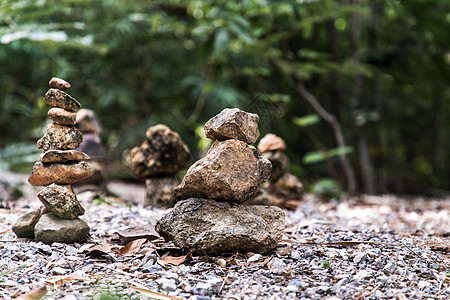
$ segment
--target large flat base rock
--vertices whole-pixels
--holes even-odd
[[[67,243],[82,242],[86,241],[88,237],[90,229],[86,222],[78,218],[73,220],[63,219],[56,216],[50,213],[48,213],[41,216],[38,222],[35,227],[35,240],[48,244],[55,242]]]
[[[185,250],[197,253],[209,253],[218,254],[239,251],[265,253],[276,247],[283,235],[285,227],[285,214],[280,208],[272,206],[257,206],[234,205],[227,202],[221,202],[196,198],[191,198],[177,203],[172,211],[159,220],[156,226],[156,231],[167,240],[171,240],[176,245]]]

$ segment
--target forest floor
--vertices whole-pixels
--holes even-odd
[[[170,210],[146,208],[140,206],[145,193],[144,185],[115,181],[110,182],[105,186],[115,197],[87,187],[78,187],[76,192],[87,213],[82,217],[91,227],[91,238],[84,244],[67,244],[55,243],[48,245],[18,238],[10,230],[12,222],[22,214],[40,206],[35,194],[40,190],[26,183],[27,175],[4,172],[0,172],[0,298],[45,299],[289,299],[450,299],[450,198],[445,199],[406,198],[389,195],[381,196],[363,196],[325,202],[312,195],[305,195],[294,212],[286,210],[286,227],[283,239],[275,249],[266,255],[251,253],[232,253],[220,256],[194,256],[155,236],[154,226],[158,219]]]

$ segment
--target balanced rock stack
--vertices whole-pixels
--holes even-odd
[[[296,176],[285,171],[290,161],[283,151],[287,148],[285,142],[279,137],[271,133],[267,133],[260,141],[258,145],[258,149],[264,157],[271,161],[272,165],[272,171],[267,188],[268,191],[278,197],[282,197],[278,201],[274,201],[276,205],[294,209],[298,203],[294,201],[293,205],[289,204],[290,199],[300,199],[303,192],[303,186]]]
[[[89,226],[83,221],[77,217],[85,213],[70,184],[92,176],[96,168],[85,161],[91,158],[84,153],[73,149],[80,146],[83,138],[81,132],[75,127],[77,111],[81,108],[80,103],[64,91],[71,87],[68,82],[58,78],[52,78],[49,84],[51,89],[44,95],[44,102],[54,107],[49,110],[48,115],[53,122],[48,125],[44,136],[37,143],[37,147],[45,152],[40,156],[39,162],[35,163],[27,181],[34,186],[46,186],[36,195],[46,208],[23,215],[13,226],[13,230],[18,237],[34,238],[45,243],[60,242],[80,242],[85,241],[89,233]]]
[[[146,180],[146,198],[143,206],[164,207],[169,208],[174,206],[176,201],[173,195],[173,189],[180,183],[175,174],[187,167],[190,161],[190,152],[188,147],[181,139],[178,133],[174,132],[164,125],[159,124],[148,128],[146,132],[147,140],[142,143],[140,147],[134,147],[130,152],[130,163],[132,171],[137,177]]]
[[[206,136],[214,141],[206,156],[193,164],[188,170],[180,185],[174,189],[174,196],[179,200],[172,211],[163,217],[156,225],[157,232],[167,240],[171,240],[176,245],[186,250],[199,253],[205,252],[218,254],[239,251],[267,252],[274,248],[280,240],[284,232],[284,214],[282,210],[273,206],[263,206],[241,205],[253,198],[258,191],[262,183],[269,178],[271,170],[271,162],[262,157],[258,150],[249,144],[254,143],[259,135],[258,125],[259,117],[255,114],[248,113],[237,109],[225,109],[205,124],[205,130]]]

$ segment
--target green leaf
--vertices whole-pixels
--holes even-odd
[[[302,117],[298,117],[294,118],[293,123],[301,127],[305,127],[313,125],[320,121],[320,117],[316,114],[309,114]]]

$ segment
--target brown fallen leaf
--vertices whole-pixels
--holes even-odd
[[[176,266],[183,264],[186,261],[188,261],[192,259],[192,255],[193,254],[189,253],[187,255],[176,257],[172,256],[168,256],[162,257],[159,259],[159,263],[163,262],[163,265],[172,264]]]
[[[45,283],[55,285],[61,285],[67,283],[71,281],[92,281],[91,279],[74,276],[68,275],[56,275],[50,277],[45,280]]]
[[[30,291],[16,298],[16,299],[21,300],[37,300],[41,299],[47,294],[47,290],[46,286],[42,286],[42,287],[37,288]]]
[[[149,240],[150,241],[158,239],[160,237],[158,233],[155,231],[154,226],[150,226],[145,228],[141,227],[132,227],[116,232],[116,233],[119,237],[120,240],[124,243],[128,243],[134,240],[139,239],[145,238]]]
[[[2,234],[8,233],[7,232],[11,231],[11,228],[7,229],[3,231],[0,232],[0,236]]]
[[[147,240],[147,238],[143,238],[141,239],[133,240],[120,249],[119,254],[122,255],[129,255],[133,253],[138,251]]]

